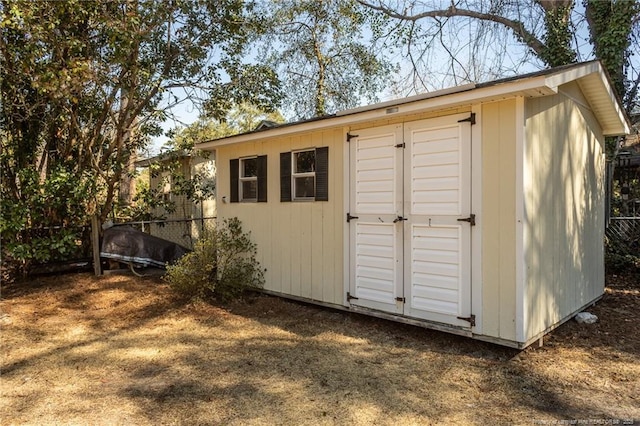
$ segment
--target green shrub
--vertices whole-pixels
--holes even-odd
[[[240,220],[236,218],[224,219],[221,226],[213,230],[205,230],[203,237],[194,244],[194,250],[183,257],[173,265],[168,267],[165,279],[176,292],[191,298],[202,298],[215,297],[223,301],[227,301],[241,296],[246,289],[261,288],[264,284],[264,270],[256,259],[257,245],[250,240],[250,234],[243,232]]]
[[[605,265],[607,273],[619,273],[625,271],[640,271],[640,253],[639,249],[640,243],[640,232],[634,232],[629,238],[627,242],[616,238],[605,237]]]
[[[629,254],[621,254],[609,252],[605,252],[605,261],[606,269],[607,273],[620,273],[624,271],[630,272],[640,270],[640,258]]]

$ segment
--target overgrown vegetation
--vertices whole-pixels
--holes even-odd
[[[264,284],[264,270],[256,259],[257,245],[251,241],[250,233],[243,231],[239,218],[230,218],[224,220],[220,227],[207,230],[203,236],[194,246],[194,250],[182,258],[174,265],[168,267],[165,279],[174,290],[184,296],[192,298],[207,298],[214,297],[223,301],[227,301],[241,297],[244,292],[249,289],[261,288]]]
[[[12,280],[18,276],[26,274],[34,263],[45,263],[83,257],[88,241],[83,236],[83,227],[86,223],[82,211],[82,207],[95,184],[89,177],[88,173],[72,179],[67,169],[62,165],[50,171],[49,175],[42,179],[34,169],[26,168],[19,171],[23,197],[16,199],[0,196],[0,229],[2,269],[2,280]]]
[[[621,241],[620,239],[608,238],[605,239],[605,265],[608,273],[619,273],[624,271],[629,272],[637,271],[640,272],[640,229],[631,234],[628,241]]]
[[[162,124],[171,114],[171,107],[189,98],[198,105],[205,101],[223,117],[229,105],[246,101],[271,111],[281,98],[277,75],[265,66],[244,61],[249,36],[255,32],[255,20],[249,4],[240,0],[200,1],[94,1],[70,0],[59,2],[0,0],[0,156],[0,215],[3,268],[5,259],[15,258],[24,265],[64,256],[75,242],[64,233],[53,233],[41,238],[42,229],[87,223],[93,214],[104,220],[117,208],[119,199],[125,199],[138,152],[163,133]]]

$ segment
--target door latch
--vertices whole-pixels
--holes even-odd
[[[405,217],[403,217],[399,215],[393,220],[393,223],[396,223],[400,221],[405,221],[408,219]]]
[[[349,214],[351,213],[347,213],[346,216],[346,221],[349,222],[353,219],[359,219],[359,217],[357,216],[353,216]]]
[[[475,214],[471,214],[470,217],[466,218],[457,219],[457,221],[464,222],[469,222],[471,226],[475,226],[476,225]]]

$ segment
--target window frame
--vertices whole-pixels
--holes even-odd
[[[258,202],[258,156],[239,157],[238,186],[239,202]],[[255,176],[243,176],[243,165],[244,161],[253,159],[256,160],[256,172]],[[244,196],[244,191],[243,182],[250,182],[255,181],[256,190],[254,198],[248,198]]]
[[[317,154],[315,148],[309,148],[305,149],[295,150],[291,151],[291,197],[292,201],[316,201],[316,175],[317,171],[316,162]],[[305,152],[313,152],[313,171],[296,173],[296,154],[304,153]],[[313,177],[313,195],[304,197],[296,197],[296,178],[307,178],[309,177]]]
[[[268,178],[268,155],[254,155],[240,158],[230,158],[229,163],[230,203],[238,203],[242,201],[248,204],[255,202],[260,203],[264,203],[268,202],[267,194],[268,190],[267,180]],[[242,182],[240,180],[241,167],[243,166],[240,159],[249,159],[252,158],[257,158],[256,170],[257,190],[257,199],[240,199]],[[245,177],[243,181],[252,180],[253,177]]]
[[[280,155],[280,202],[288,202],[329,201],[329,146],[322,146],[318,147],[298,150],[281,152]],[[308,151],[315,150],[315,184],[314,186],[315,198],[308,197],[294,199],[292,191],[293,187],[292,170],[294,165],[293,154],[295,152]]]

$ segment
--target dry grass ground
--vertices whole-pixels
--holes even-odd
[[[637,331],[640,320],[640,285],[635,278],[611,278],[604,299],[592,310],[601,320],[591,327],[570,321],[549,336],[544,347],[517,351],[447,334],[263,296],[225,307],[177,301],[160,279],[125,276],[92,277],[86,273],[36,279],[4,290],[0,316],[2,334],[0,424],[120,424],[124,425],[195,424],[358,424],[562,424],[561,420],[580,420],[602,425],[607,421],[640,419],[640,342]]]

